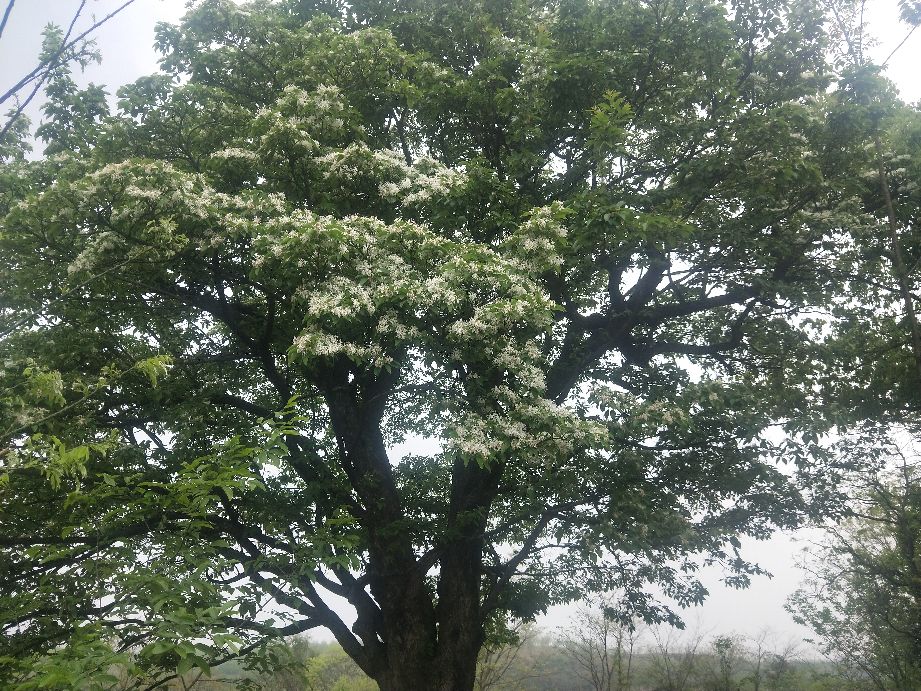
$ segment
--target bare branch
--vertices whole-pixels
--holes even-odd
[[[38,65],[0,96],[0,105],[12,98],[29,84],[35,83],[33,88],[25,100],[19,101],[0,131],[0,140],[3,139],[46,82],[53,70],[61,64],[61,60],[72,50],[78,47],[87,37],[137,0],[128,0],[111,12],[95,22],[75,37],[71,38],[75,25],[85,6],[87,0],[82,0],[73,16],[68,29],[59,47],[52,53],[40,61]],[[0,34],[5,26],[14,1],[10,0],[0,26]]]

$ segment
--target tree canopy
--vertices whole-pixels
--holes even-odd
[[[708,593],[694,575],[703,564],[720,564],[729,585],[743,586],[762,569],[740,552],[740,541],[841,511],[840,465],[818,442],[855,405],[830,405],[828,393],[855,399],[875,387],[840,357],[860,336],[882,335],[895,362],[912,357],[897,292],[868,290],[891,279],[875,183],[860,176],[874,159],[864,148],[880,119],[869,115],[861,77],[908,122],[917,118],[871,76],[830,62],[836,38],[813,1],[636,0],[320,2],[203,0],[176,26],[158,27],[162,72],[120,89],[113,113],[100,89],[80,91],[63,65],[49,79],[42,160],[26,161],[8,139],[0,150],[2,374],[0,474],[0,673],[18,688],[95,683],[118,660],[149,681],[240,655],[256,666],[271,664],[272,638],[324,626],[381,689],[470,689],[481,644],[509,618],[524,619],[588,593],[618,591],[620,617],[678,622],[677,607],[701,602]],[[354,619],[331,607],[331,595],[350,605]],[[890,309],[877,329],[873,299]]]

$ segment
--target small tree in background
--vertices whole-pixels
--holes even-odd
[[[799,644],[792,639],[780,644],[768,629],[764,629],[754,636],[747,638],[745,643],[747,668],[748,672],[745,676],[745,680],[751,683],[754,691],[781,689],[788,688],[788,684],[794,680],[795,674],[794,664],[797,659]]]
[[[710,653],[706,657],[705,665],[701,672],[703,687],[709,691],[735,691],[739,688],[742,677],[743,668],[747,665],[746,652],[742,637],[735,635],[721,635],[714,638],[710,646]]]
[[[624,691],[631,687],[634,668],[634,657],[640,636],[636,622],[618,619],[611,599],[599,599],[593,607],[583,607],[578,610],[571,625],[561,632],[558,644],[567,656],[576,663],[582,677],[591,684],[594,691]]]
[[[516,689],[527,679],[541,676],[545,671],[540,659],[529,660],[530,664],[525,667],[521,664],[520,655],[523,649],[533,643],[539,632],[533,623],[517,621],[490,636],[481,650],[477,666],[477,672],[474,691],[488,691],[496,689]]]
[[[700,670],[700,651],[707,635],[698,627],[688,631],[679,631],[671,627],[657,626],[650,629],[653,641],[648,651],[649,661],[649,673],[657,688],[663,691],[688,691],[697,680]]]

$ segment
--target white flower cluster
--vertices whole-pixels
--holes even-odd
[[[125,256],[143,251],[150,253],[179,243],[172,217],[172,193],[177,191],[177,181],[184,177],[170,164],[159,162],[141,162],[129,160],[104,166],[75,181],[61,178],[40,193],[17,205],[16,212],[42,219],[42,223],[59,226],[74,232],[73,241],[79,253],[66,269],[69,276],[95,271],[104,264],[106,258],[117,252]],[[108,229],[98,232],[100,215],[109,212]]]
[[[103,258],[120,252],[120,259],[142,254],[149,258],[169,256],[192,242],[200,251],[220,247],[240,236],[255,234],[263,219],[285,217],[288,204],[282,195],[258,190],[245,190],[233,195],[216,191],[203,175],[186,173],[164,162],[128,160],[107,165],[76,180],[63,180],[15,207],[15,212],[41,219],[41,223],[58,225],[71,231],[78,254],[67,269],[69,275],[92,271],[103,265]],[[89,229],[100,229],[100,216],[107,214],[105,232],[93,232]]]
[[[391,150],[374,150],[362,141],[353,141],[343,147],[344,142],[361,135],[362,128],[350,124],[350,112],[338,87],[322,86],[311,92],[289,85],[273,105],[258,110],[251,124],[236,142],[213,153],[211,157],[216,163],[229,162],[245,165],[255,179],[270,180],[291,175],[291,161],[310,162],[309,168],[297,173],[301,176],[319,173],[324,179],[345,189],[357,189],[362,194],[376,194],[386,201],[410,207],[447,194],[465,181],[464,174],[425,156],[409,166],[401,153]]]
[[[376,326],[376,332],[380,335],[400,343],[405,343],[420,342],[424,336],[418,326],[408,325],[402,321],[396,313],[390,312],[382,315]]]
[[[549,66],[551,51],[546,48],[529,44],[516,37],[499,34],[491,39],[489,46],[494,53],[507,59],[517,62],[519,66],[519,76],[513,87],[525,89],[536,86],[545,81],[552,71]]]
[[[560,252],[561,243],[565,241],[566,231],[560,221],[563,210],[562,203],[556,202],[549,206],[535,208],[523,224],[502,243],[505,252],[519,260],[523,266],[536,273],[557,269],[562,263]]]
[[[449,425],[447,431],[449,446],[483,466],[499,455],[514,456],[517,460],[533,466],[548,468],[566,462],[580,449],[599,448],[606,445],[608,438],[606,427],[596,422],[580,418],[576,413],[539,395],[522,395],[504,386],[493,389],[492,398],[501,405],[501,412],[481,414],[467,410],[456,423]]]
[[[329,357],[337,355],[344,355],[356,362],[364,363],[377,368],[383,367],[393,362],[393,358],[387,355],[381,345],[374,343],[364,345],[348,341],[344,341],[333,335],[317,330],[306,328],[294,339],[294,347],[301,353],[316,358]]]
[[[231,160],[235,159],[243,161],[253,161],[258,159],[257,154],[253,151],[237,147],[229,147],[215,152],[211,154],[211,159],[227,159]]]
[[[341,354],[356,360],[387,364],[389,351],[411,347],[454,352],[463,362],[476,359],[499,371],[506,380],[525,390],[542,390],[544,385],[539,351],[528,341],[551,326],[553,306],[534,282],[533,273],[516,260],[481,245],[448,240],[423,225],[403,221],[389,224],[373,218],[354,216],[338,219],[301,210],[262,219],[252,241],[259,281],[280,281],[288,286],[303,311],[303,331],[293,346],[293,355],[306,361]],[[300,271],[301,266],[312,267],[308,272]]]
[[[256,113],[249,139],[255,143],[258,156],[269,161],[277,159],[288,160],[293,156],[313,156],[321,149],[321,141],[341,136],[346,127],[346,106],[339,88],[322,85],[312,92],[308,92],[289,84],[271,108],[262,108]]]
[[[552,71],[549,65],[550,51],[544,48],[532,47],[529,46],[527,52],[523,57],[521,63],[519,79],[519,85],[523,88],[529,88],[538,86],[547,81],[548,77],[552,75]]]
[[[449,168],[430,158],[423,158],[411,165],[407,164],[402,154],[391,150],[372,150],[364,142],[356,142],[341,150],[335,150],[317,158],[317,163],[324,167],[324,177],[342,182],[356,183],[366,181],[370,187],[376,186],[379,195],[385,199],[408,206],[427,201],[432,198],[446,195],[464,182],[465,176],[459,171]]]
[[[536,303],[533,295],[525,296],[511,295],[502,299],[475,306],[473,315],[469,318],[459,319],[450,325],[448,332],[456,342],[474,341],[478,342],[501,334],[518,323],[532,323],[528,319],[535,316]],[[534,326],[546,327],[550,324],[544,319]],[[538,296],[538,302],[543,300]]]
[[[450,241],[419,224],[400,222],[392,224],[358,216],[339,219],[300,211],[262,223],[263,235],[256,240],[263,275],[289,275],[299,282],[296,299],[303,306],[304,324],[291,349],[292,356],[309,364],[337,355],[378,368],[392,363],[396,350],[410,348],[435,353],[442,362],[466,363],[471,388],[460,396],[471,400],[458,408],[465,413],[447,430],[454,449],[476,462],[486,463],[498,453],[512,454],[531,463],[549,465],[571,455],[576,447],[598,446],[605,437],[605,428],[545,399],[544,361],[535,337],[552,325],[552,306],[532,279],[533,271],[520,260],[476,244]],[[535,229],[552,227],[547,211],[537,211],[531,221]],[[478,392],[478,381],[501,381],[484,392]],[[306,275],[292,268],[303,262],[312,268]],[[476,414],[468,411],[483,409],[500,411],[493,414]]]
[[[543,364],[543,358],[539,349],[534,341],[527,341],[521,344],[514,342],[506,342],[492,354],[494,365],[510,374],[518,391],[527,391],[537,394],[543,394],[546,386]]]
[[[376,307],[374,297],[369,287],[356,282],[344,276],[333,276],[327,282],[322,291],[311,293],[305,291],[307,298],[307,314],[313,317],[333,316],[340,319],[357,317],[361,315],[368,315],[374,312]]]
[[[98,235],[87,243],[83,249],[68,267],[67,272],[68,276],[92,271],[102,264],[106,257],[123,244],[115,233],[107,231]]]
[[[652,401],[639,406],[635,414],[636,419],[642,423],[649,423],[655,428],[666,426],[676,422],[685,422],[688,418],[688,413],[678,406],[661,401]]]

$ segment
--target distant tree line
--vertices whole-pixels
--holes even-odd
[[[683,631],[664,626],[634,628],[605,618],[601,609],[583,608],[568,627],[551,634],[528,625],[515,628],[513,638],[496,647],[486,646],[480,655],[475,691],[856,691],[878,688],[870,677],[855,675],[849,666],[815,658],[799,641],[785,640],[766,631],[749,637],[737,634],[708,634],[701,630]],[[214,670],[210,680],[195,670],[161,688],[171,691],[225,691],[231,688],[261,688],[276,691],[375,691],[378,686],[357,667],[336,643],[311,641],[303,635],[279,644],[279,667],[276,671],[250,672],[233,662]]]

